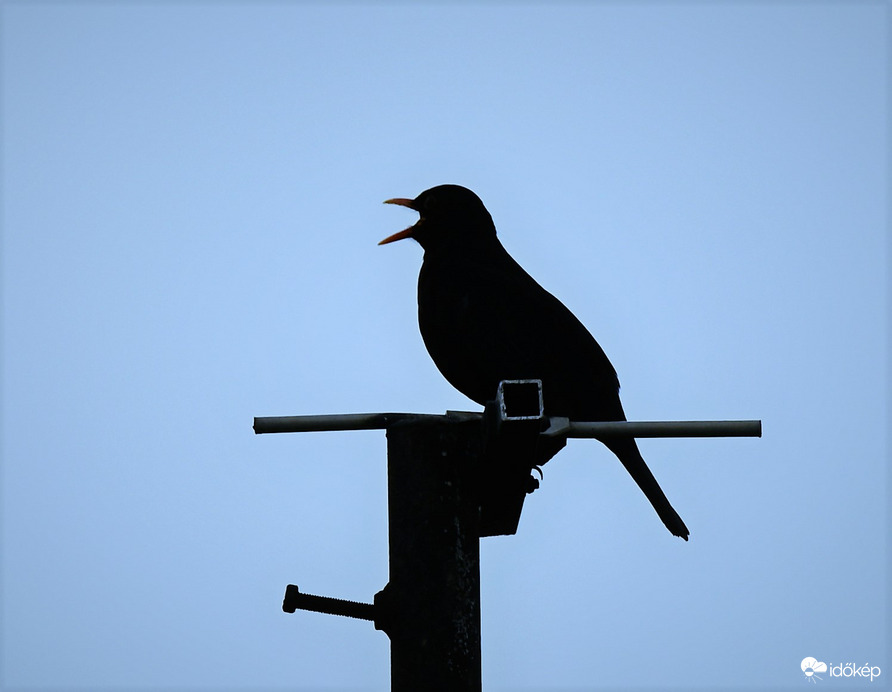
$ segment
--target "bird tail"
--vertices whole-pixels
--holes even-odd
[[[618,438],[605,441],[606,446],[618,457],[626,469],[649,500],[662,521],[671,533],[688,541],[689,531],[683,521],[671,505],[640,453],[634,438]]]

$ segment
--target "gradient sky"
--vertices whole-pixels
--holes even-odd
[[[388,689],[390,641],[367,622],[279,610],[284,587],[367,602],[387,581],[386,469],[384,432],[254,436],[253,415],[477,409],[444,381],[426,354],[417,330],[414,292],[422,250],[411,241],[377,248],[377,240],[414,222],[414,213],[380,202],[447,182],[469,186],[483,198],[510,253],[590,327],[619,371],[625,408],[631,420],[761,418],[763,439],[643,440],[641,451],[692,533],[689,544],[670,536],[616,459],[596,441],[575,441],[545,468],[543,488],[528,498],[517,536],[482,541],[483,680],[486,691],[737,686],[802,689],[801,659],[881,666],[875,689],[892,679],[888,625],[887,199],[889,7],[885,2],[745,3],[395,3],[6,3],[2,4],[2,689]]]

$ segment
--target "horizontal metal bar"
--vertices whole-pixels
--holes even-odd
[[[627,421],[605,422],[569,422],[568,438],[599,438],[623,436],[629,436],[637,438],[702,437],[762,437],[761,420],[728,420],[724,421]]]
[[[365,414],[304,415],[302,416],[254,417],[254,430],[256,434],[271,433],[361,430],[385,429],[394,424],[414,419],[433,418],[442,418],[444,416],[425,414],[391,413],[370,413]]]
[[[638,438],[671,437],[761,437],[761,420],[695,421],[637,421],[577,422],[558,417],[551,417],[549,429],[543,434],[550,436],[566,435],[571,438],[598,438],[622,436],[630,436]],[[273,433],[385,429],[397,424],[449,421],[462,422],[481,419],[482,413],[449,411],[445,414],[381,413],[260,417],[254,418],[254,430],[256,434]]]

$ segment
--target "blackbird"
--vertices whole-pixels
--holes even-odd
[[[401,205],[419,212],[420,220],[409,228],[383,239],[380,245],[411,237],[423,247],[424,255],[418,283],[418,319],[424,343],[437,368],[454,387],[480,405],[494,398],[501,379],[541,379],[546,416],[564,416],[575,421],[624,421],[617,374],[598,342],[568,308],[543,288],[509,255],[498,239],[491,216],[475,192],[457,185],[441,185],[422,192],[415,199],[391,198],[386,203]],[[618,457],[671,533],[686,540],[690,532],[667,499],[639,452],[635,438],[609,438],[603,443]]]

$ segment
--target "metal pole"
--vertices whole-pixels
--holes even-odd
[[[761,420],[709,421],[627,421],[583,422],[569,421],[565,418],[552,418],[550,427],[545,436],[557,436],[565,433],[568,438],[593,438],[600,439],[612,437],[629,436],[637,438],[706,437],[761,437]]]
[[[480,421],[483,413],[471,412],[448,411],[445,415],[435,414],[397,413],[393,412],[377,413],[306,415],[290,416],[255,417],[253,426],[255,434],[361,430],[386,429],[394,425],[412,422],[461,422],[473,420]]]
[[[508,535],[516,530],[525,495],[538,485],[528,478],[530,469],[547,461],[569,438],[761,436],[761,421],[731,421],[581,422],[543,415],[541,382],[534,380],[500,382],[497,399],[483,412],[448,412],[444,415],[388,413],[259,417],[254,419],[254,433],[387,429],[390,583],[368,604],[301,593],[296,585],[288,585],[282,610],[312,610],[374,621],[391,639],[391,692],[439,691],[450,692],[481,692],[481,667],[479,540],[480,535]]]
[[[391,639],[391,692],[415,692],[422,690],[477,692],[481,690],[479,538],[480,507],[474,473],[482,442],[479,422],[463,424],[438,423],[398,425],[387,430],[390,582],[375,600],[383,609],[380,625]]]
[[[632,421],[586,422],[570,421],[566,418],[551,417],[551,426],[545,434],[549,436],[566,435],[572,438],[596,438],[622,436],[645,437],[761,437],[761,420],[697,421]],[[472,412],[449,412],[445,415],[427,414],[389,413],[318,415],[272,417],[255,417],[254,428],[256,434],[272,433],[383,429],[406,422],[456,422],[481,420],[482,413]]]
[[[422,414],[392,413],[366,413],[360,414],[309,415],[293,416],[259,417],[254,418],[254,430],[256,434],[272,433],[361,430],[386,429],[389,425],[409,419],[426,417]],[[438,419],[442,416],[432,416]]]

